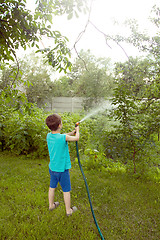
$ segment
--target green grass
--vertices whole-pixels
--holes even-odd
[[[72,204],[78,207],[78,211],[71,217],[66,217],[61,188],[57,187],[55,201],[60,201],[60,206],[52,212],[48,211],[48,188],[49,182],[48,163],[48,159],[38,159],[34,160],[23,157],[17,157],[4,153],[0,155],[0,187],[1,191],[0,196],[1,207],[0,216],[0,240],[8,239],[21,240],[26,239],[47,240],[51,239],[56,240],[96,240],[100,238],[92,217],[83,179],[78,166],[75,162],[70,172],[71,174],[72,192]],[[90,191],[93,206],[96,218],[105,239],[112,240],[118,240],[122,239],[127,240],[139,240],[143,239],[150,240],[160,240],[160,184],[154,182],[141,179],[136,179],[132,176],[125,174],[116,174],[103,173],[96,171],[87,171],[84,169]]]

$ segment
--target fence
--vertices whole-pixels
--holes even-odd
[[[51,99],[47,101],[46,100],[46,105],[45,109],[46,111],[50,111],[55,110],[53,111],[61,113],[66,112],[77,112],[83,109],[83,102],[85,99],[86,98],[78,97],[55,97]],[[99,107],[110,110],[113,106],[111,106],[111,101],[109,98],[108,100],[100,99],[100,102]]]
[[[82,102],[83,104],[83,98],[77,97],[71,98],[73,97],[56,97],[52,98],[49,102],[49,99],[46,103],[46,105],[45,110],[49,111],[56,110],[54,111],[62,113],[65,112],[78,112],[78,111],[83,109]]]

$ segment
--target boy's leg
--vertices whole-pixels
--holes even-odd
[[[59,203],[60,202],[54,202],[54,196],[55,190],[57,186],[58,182],[58,177],[56,172],[52,171],[49,169],[50,177],[50,185],[48,194],[49,204],[49,210],[53,210],[54,208],[58,207]]]
[[[67,214],[71,214],[72,212],[71,205],[71,201],[70,192],[63,192],[64,199],[66,211]]]
[[[73,212],[75,212],[76,208],[75,206],[73,210],[73,208],[71,208],[71,195],[70,197],[71,185],[69,171],[70,170],[65,170],[61,175],[60,181],[59,181],[63,191],[64,200],[65,204],[66,212],[67,215],[72,215]]]
[[[73,213],[78,210],[77,209],[75,206],[71,208],[71,201],[70,192],[63,192],[65,205],[66,209],[66,212],[67,216],[73,215],[71,214]]]
[[[48,197],[49,201],[49,209],[51,209],[55,208],[54,199],[55,188],[53,188],[49,187]]]

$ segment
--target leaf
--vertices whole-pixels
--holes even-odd
[[[75,14],[76,18],[79,18],[79,16],[77,12],[75,10]]]
[[[14,59],[10,54],[9,59],[13,61],[14,61]]]
[[[52,25],[52,15],[50,14],[47,15],[47,19]],[[49,28],[51,28],[50,26]]]
[[[73,15],[73,13],[70,13],[67,17],[68,20],[72,19]]]
[[[39,45],[37,44],[36,45],[36,46],[39,50]]]

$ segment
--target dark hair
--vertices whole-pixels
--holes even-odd
[[[51,114],[53,115],[49,115],[46,119],[46,123],[48,127],[51,131],[56,131],[58,128],[59,124],[61,124],[61,117],[57,114]]]

